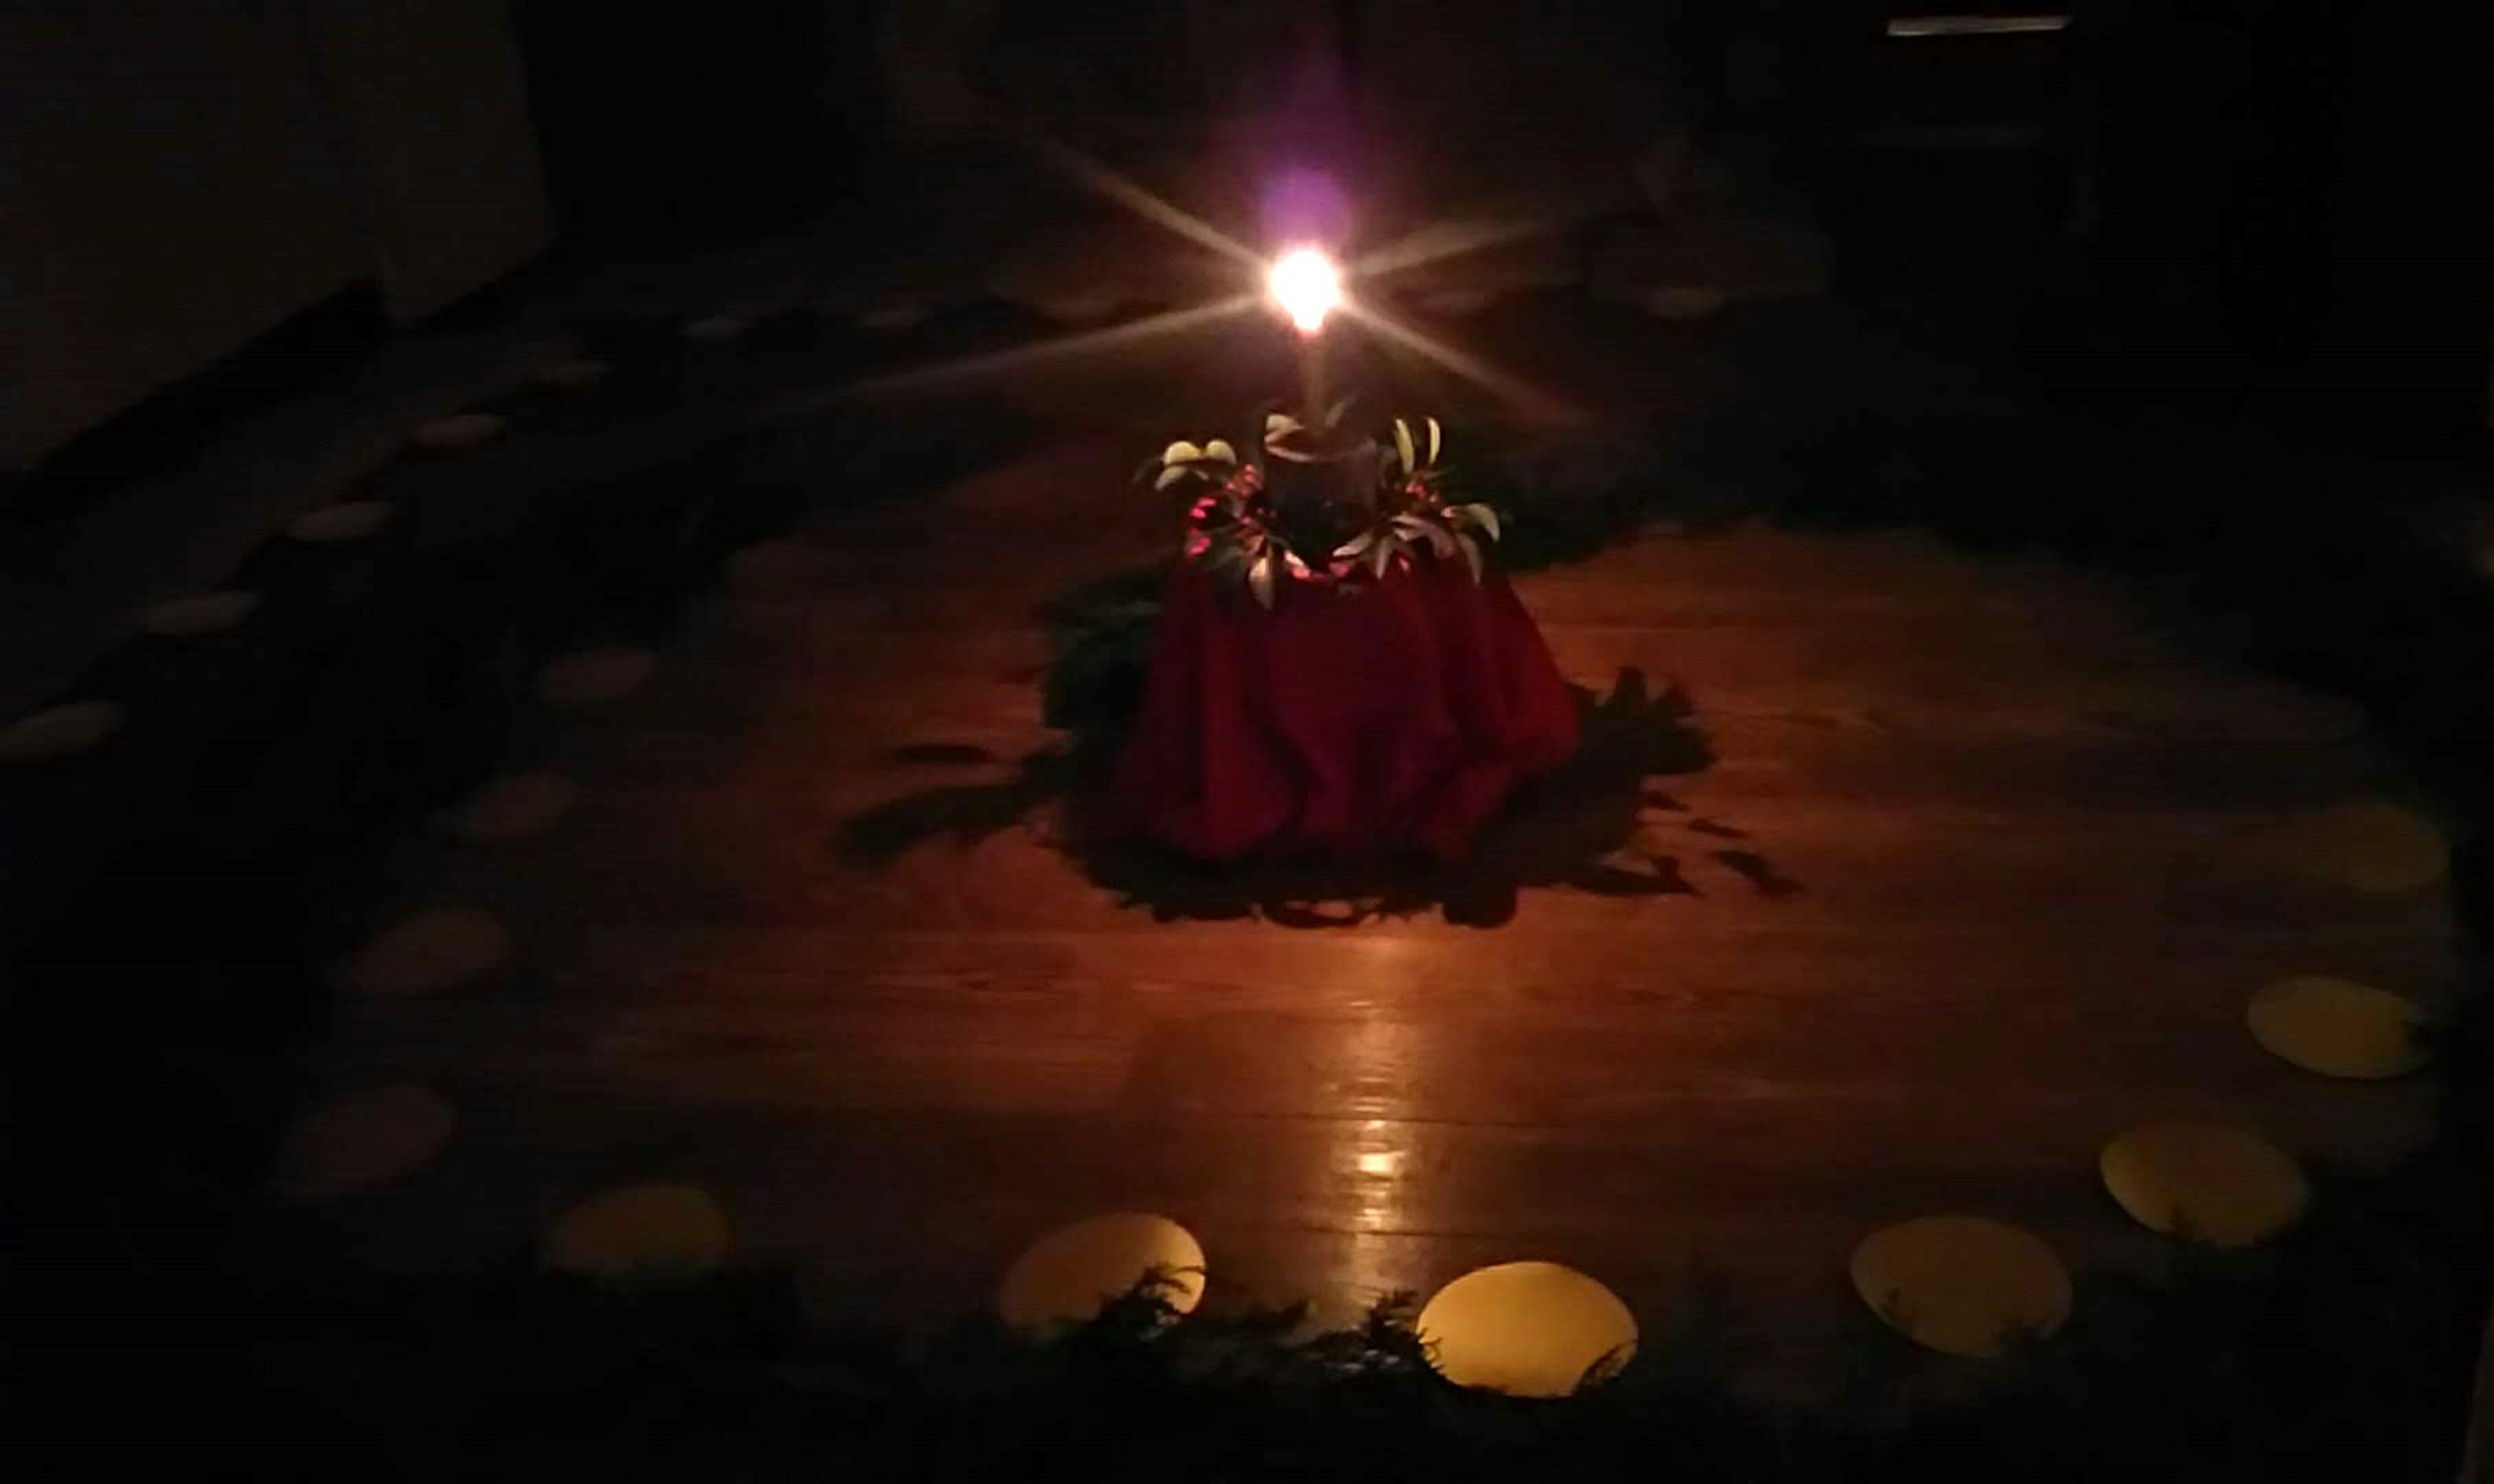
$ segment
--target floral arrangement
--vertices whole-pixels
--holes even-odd
[[[1394,419],[1390,443],[1342,436],[1339,405],[1315,428],[1280,411],[1267,415],[1259,457],[1243,462],[1226,439],[1172,442],[1155,463],[1155,489],[1191,494],[1184,556],[1218,577],[1236,577],[1262,606],[1272,608],[1278,587],[1286,581],[1319,587],[1382,581],[1393,569],[1414,563],[1424,550],[1435,560],[1465,559],[1477,582],[1485,569],[1480,536],[1496,542],[1502,535],[1499,515],[1488,503],[1450,500],[1442,463],[1442,430],[1436,418],[1424,418],[1425,443],[1406,418]],[[1317,483],[1301,474],[1319,474],[1343,486],[1316,519],[1275,495],[1276,482]]]

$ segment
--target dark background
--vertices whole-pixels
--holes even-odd
[[[994,92],[1068,137],[1101,147],[1193,139],[1240,104],[1236,79],[1279,78],[1311,35],[1331,40],[1375,132],[1411,119],[1429,138],[1360,141],[1441,174],[1489,157],[1517,133],[1585,127],[1589,147],[1630,155],[1640,141],[1609,124],[1766,145],[1778,170],[1807,186],[1836,237],[1845,291],[1919,291],[1931,316],[1996,326],[2010,306],[2025,363],[2106,395],[2154,403],[2179,396],[2404,434],[2484,425],[2494,244],[2472,202],[2488,174],[2488,48],[2450,6],[2330,1],[2080,3],[2062,35],[1897,41],[1881,35],[1887,16],[1974,7],[1763,3],[1582,4],[1553,7],[1325,5],[1259,8],[1261,26],[1222,31],[1222,54],[1201,56],[1184,6],[1000,3],[968,62]],[[664,253],[718,245],[862,204],[915,166],[888,119],[875,40],[880,8],[862,0],[686,6],[643,1],[604,8],[593,46],[555,0],[515,0],[513,10],[562,228],[573,249]]]

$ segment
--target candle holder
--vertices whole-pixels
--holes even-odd
[[[1274,531],[1294,551],[1330,553],[1375,523],[1384,452],[1374,440],[1343,425],[1301,425],[1278,439],[1268,433],[1266,473]]]
[[[1314,428],[1291,414],[1269,413],[1257,457],[1243,463],[1227,439],[1172,442],[1156,463],[1155,489],[1183,491],[1189,499],[1185,558],[1216,578],[1241,582],[1259,604],[1269,609],[1286,588],[1376,583],[1418,561],[1463,561],[1476,581],[1485,569],[1482,538],[1495,543],[1503,532],[1500,515],[1486,503],[1449,500],[1440,458],[1442,431],[1435,418],[1392,421],[1392,441],[1380,443],[1336,419]]]

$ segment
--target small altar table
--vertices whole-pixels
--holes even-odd
[[[1117,811],[1132,827],[1187,855],[1213,862],[1323,854],[1353,859],[1419,853],[1443,861],[1462,858],[1475,833],[1520,783],[1562,763],[1578,743],[1577,704],[1533,621],[1504,578],[1493,572],[1476,584],[1467,564],[1423,558],[1375,583],[1283,584],[1268,611],[1235,582],[1220,583],[1184,561],[1171,575],[1141,711],[1116,769]]]

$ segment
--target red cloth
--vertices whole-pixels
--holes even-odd
[[[1578,709],[1538,630],[1505,580],[1493,573],[1477,584],[1464,563],[1423,560],[1376,584],[1320,587],[1286,582],[1267,612],[1235,584],[1219,591],[1198,567],[1180,562],[1170,580],[1143,705],[1117,770],[1118,813],[1132,826],[1193,857],[1218,862],[1319,852],[1356,858],[1417,848],[1440,860],[1460,859],[1476,830],[1522,781],[1566,760],[1578,743]]]

